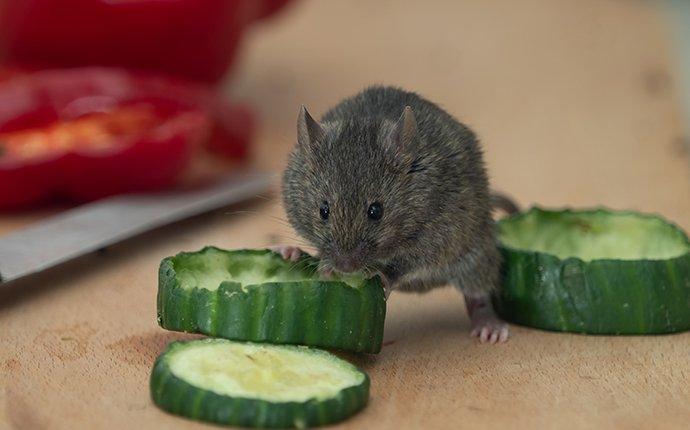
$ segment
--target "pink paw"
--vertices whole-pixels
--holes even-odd
[[[327,267],[319,267],[319,274],[322,278],[326,279],[330,279],[333,278],[334,272],[333,268]]]
[[[303,252],[300,248],[293,246],[274,246],[269,249],[275,252],[279,253],[283,258],[283,259],[288,260],[294,262],[298,261],[301,256]]]
[[[491,343],[489,344],[501,343],[507,341],[509,337],[509,329],[506,323],[494,316],[484,316],[472,321],[472,327],[471,336],[476,337],[483,343]]]

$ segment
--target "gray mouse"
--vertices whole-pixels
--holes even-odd
[[[303,106],[298,117],[296,146],[290,156],[283,178],[283,197],[288,220],[297,232],[318,250],[323,272],[362,272],[381,275],[386,291],[424,292],[436,287],[451,284],[463,292],[472,326],[471,334],[484,342],[505,342],[509,335],[508,326],[495,315],[489,295],[498,286],[501,261],[491,209],[497,205],[512,213],[517,209],[509,199],[491,194],[480,147],[474,133],[438,106],[414,93],[392,87],[374,86],[344,100],[325,113],[317,123]],[[277,248],[284,258],[295,260],[303,253],[298,247],[285,246]]]

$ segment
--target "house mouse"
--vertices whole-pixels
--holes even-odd
[[[298,117],[296,146],[290,156],[283,178],[283,197],[288,220],[297,232],[318,250],[323,271],[349,272],[362,271],[366,274],[379,274],[387,291],[424,292],[436,287],[451,284],[463,292],[472,327],[471,334],[483,342],[493,343],[507,341],[509,334],[508,326],[495,315],[490,298],[490,292],[498,286],[501,261],[491,207],[498,206],[510,212],[518,209],[508,198],[491,194],[481,150],[474,133],[435,104],[414,93],[393,87],[374,86],[342,101],[324,114],[317,123],[303,106]],[[296,260],[303,253],[298,247],[284,246],[277,249],[287,259]]]

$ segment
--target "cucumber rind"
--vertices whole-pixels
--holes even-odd
[[[282,428],[303,428],[334,423],[348,418],[366,406],[369,396],[370,380],[367,374],[355,366],[336,357],[325,351],[285,344],[280,348],[291,348],[302,351],[306,354],[324,354],[337,361],[339,365],[346,365],[363,376],[362,383],[342,389],[334,396],[324,399],[313,398],[303,402],[273,402],[256,398],[236,397],[216,393],[196,386],[172,373],[167,358],[179,348],[187,347],[199,342],[224,342],[220,339],[204,339],[192,341],[179,341],[170,343],[167,348],[157,359],[153,368],[150,380],[150,390],[153,402],[168,412],[194,419],[225,425],[249,427]]]
[[[198,255],[210,252],[218,252],[238,255],[261,256],[276,254],[269,250],[244,250],[228,251],[213,247],[205,247],[199,251],[182,253],[163,259],[159,268],[159,285],[157,301],[159,326],[169,330],[198,333],[234,340],[288,344],[297,344],[337,349],[355,352],[379,353],[382,343],[386,307],[384,292],[378,277],[364,281],[360,287],[352,287],[342,281],[332,280],[310,280],[242,285],[237,282],[223,281],[215,291],[199,287],[189,288],[182,287],[175,271],[175,261],[190,255]],[[316,259],[305,257],[298,263],[314,268]],[[279,298],[290,288],[291,300]],[[344,306],[332,306],[340,302]],[[274,311],[266,312],[272,306]]]
[[[690,251],[669,259],[653,259],[621,260],[609,258],[585,261],[577,257],[561,258],[546,252],[525,250],[501,244],[500,248],[504,259],[502,287],[494,293],[493,302],[497,312],[502,318],[514,323],[547,330],[594,334],[609,334],[624,335],[673,333],[690,329]],[[526,212],[505,218],[498,223],[506,223],[534,212],[550,214],[619,214],[653,220],[667,225],[690,246],[690,241],[681,228],[659,216],[628,211],[614,211],[601,207],[588,210],[572,210],[551,211],[535,207]]]

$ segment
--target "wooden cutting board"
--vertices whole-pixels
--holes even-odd
[[[656,2],[548,0],[472,2],[362,1],[304,1],[248,37],[243,60],[231,82],[232,94],[256,105],[262,115],[262,127],[256,143],[255,165],[280,172],[294,137],[294,122],[301,102],[315,114],[369,83],[391,83],[414,89],[436,101],[474,128],[482,139],[494,187],[511,193],[524,205],[599,205],[658,212],[690,230],[690,169],[675,91],[676,81],[663,17]],[[480,345],[468,336],[468,322],[459,293],[447,288],[424,295],[394,294],[389,302],[385,346],[379,355],[350,358],[368,371],[372,379],[371,406],[340,427],[352,429],[558,428],[685,429],[690,421],[690,334],[647,337],[614,337],[559,334],[514,327],[509,343],[497,346]],[[190,337],[158,328],[155,317],[156,270],[161,257],[209,244],[231,248],[294,242],[276,193],[247,204],[196,218],[152,233],[23,282],[10,292],[0,293],[0,429],[147,428],[212,428],[165,414],[152,405],[148,395],[148,375],[154,359],[168,341]],[[0,234],[50,215],[56,209],[0,216]]]

